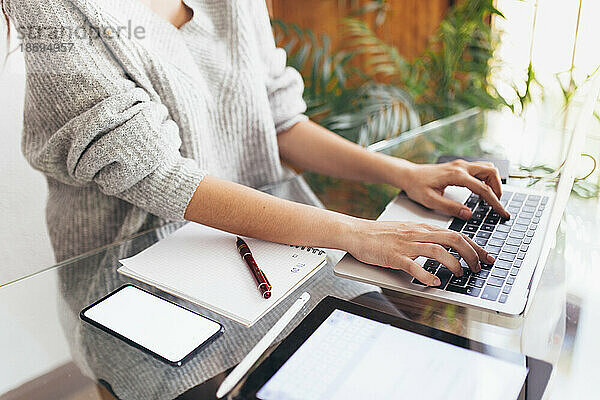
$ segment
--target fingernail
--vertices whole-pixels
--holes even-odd
[[[471,217],[471,213],[470,209],[466,208],[462,208],[458,214],[459,218],[464,219],[462,220],[467,220]]]
[[[488,254],[486,258],[486,260],[489,264],[493,264],[495,262],[495,258],[492,255]]]
[[[435,277],[433,281],[433,286],[440,286],[441,284],[441,280],[437,277]]]

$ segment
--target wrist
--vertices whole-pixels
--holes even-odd
[[[408,185],[409,187],[413,173],[417,166],[418,165],[407,160],[391,156],[386,156],[386,165],[382,170],[382,183],[394,186],[404,191]]]
[[[345,251],[349,251],[353,246],[353,244],[360,240],[359,238],[360,232],[364,232],[365,223],[370,221],[340,213],[335,213],[337,217],[334,224],[333,229],[329,230],[328,238],[326,247]]]
[[[365,233],[369,231],[369,228],[375,221],[349,216],[340,227],[341,231],[339,238],[339,242],[336,247],[337,249],[353,253],[355,249],[359,247],[362,241],[364,241]]]

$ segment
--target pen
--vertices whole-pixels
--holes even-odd
[[[263,298],[267,299],[271,297],[271,293],[272,287],[263,272],[258,266],[255,261],[253,256],[248,246],[244,240],[237,236],[236,245],[238,250],[240,254],[245,261],[254,277],[257,283],[257,286]]]
[[[298,313],[308,301],[310,297],[309,293],[304,292],[300,297],[284,314],[255,346],[233,370],[224,380],[218,389],[216,394],[217,398],[221,398],[233,389],[268,348],[284,329]]]

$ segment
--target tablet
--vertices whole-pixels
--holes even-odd
[[[218,337],[223,331],[222,325],[217,322],[202,316],[174,303],[170,302],[133,285],[124,285],[81,311],[80,315],[81,319],[170,365],[180,366],[199,350]]]
[[[439,399],[517,399],[522,392],[527,399],[540,400],[552,371],[551,364],[529,357],[484,344],[332,297],[326,297],[299,325],[250,375],[235,398],[268,400],[315,399],[385,399],[400,398]]]

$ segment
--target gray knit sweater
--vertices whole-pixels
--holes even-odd
[[[196,188],[206,174],[256,187],[282,179],[286,173],[280,162],[276,135],[304,119],[303,84],[298,72],[286,66],[285,52],[275,47],[264,0],[188,0],[195,17],[179,30],[137,0],[5,0],[8,11],[22,39],[27,71],[27,79],[22,150],[32,166],[45,174],[48,184],[47,223],[56,258],[62,260],[132,235],[140,230],[183,219],[185,209]]]
[[[135,0],[5,0],[8,10],[23,39],[27,73],[23,151],[29,162],[47,176],[49,191],[47,221],[57,260],[61,260],[127,237],[143,229],[162,225],[168,220],[182,220],[187,204],[206,173],[255,187],[281,180],[287,174],[279,159],[276,134],[305,119],[301,77],[295,70],[285,67],[285,53],[275,48],[264,0],[186,0],[194,11],[194,19],[179,30]],[[291,296],[249,329],[201,308],[200,312],[222,322],[226,333],[181,368],[171,367],[80,321],[78,311],[127,281],[114,269],[118,259],[146,247],[145,237],[77,260],[60,269],[61,319],[75,362],[88,376],[108,382],[120,399],[171,399],[236,364],[268,330],[295,298]],[[350,299],[373,288],[369,286],[335,277],[330,268],[324,268],[303,286],[311,293],[311,307],[327,294]],[[318,206],[318,201],[300,179],[280,187],[276,195]],[[144,39],[129,36],[136,30],[144,29]]]

